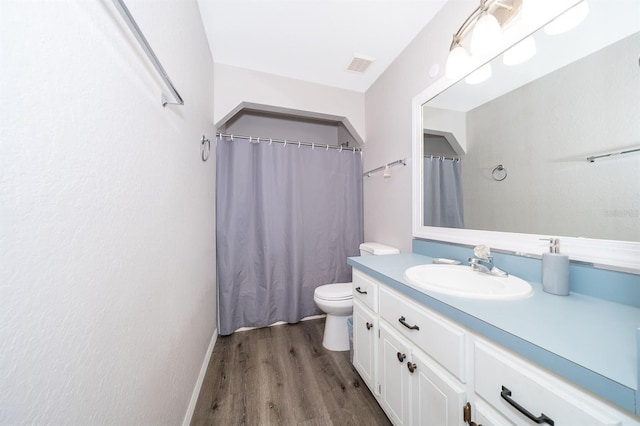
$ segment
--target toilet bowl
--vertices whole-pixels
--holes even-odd
[[[323,285],[316,288],[314,292],[314,300],[316,304],[321,310],[327,314],[325,324],[323,339],[323,346],[327,349],[334,351],[344,351],[349,350],[349,342],[347,320],[352,313],[353,304],[352,297],[352,284],[349,282]]]
[[[326,318],[323,339],[323,347],[332,351],[346,351],[350,349],[347,320],[352,313],[353,307],[353,303],[352,283],[338,283],[321,285],[314,290],[314,300],[316,304],[322,311],[326,313]],[[371,255],[378,255],[395,254],[400,253],[398,249],[378,243],[364,243],[360,245],[360,252],[362,256]]]

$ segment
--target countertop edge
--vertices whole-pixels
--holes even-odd
[[[607,400],[625,410],[637,415],[636,408],[640,403],[640,392],[584,367],[539,346],[510,333],[426,294],[420,292],[393,278],[359,262],[357,258],[348,258],[347,263],[416,301],[461,324],[479,335],[499,344],[565,379],[570,381]],[[638,335],[638,345],[640,354],[640,329]]]

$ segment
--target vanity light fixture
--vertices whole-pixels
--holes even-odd
[[[462,43],[471,31],[470,51],[474,55],[486,53],[496,48],[502,41],[502,27],[512,20],[517,14],[522,6],[523,0],[481,0],[479,5],[464,22],[453,37],[446,65],[445,74],[448,79],[459,79],[468,70],[469,54]]]
[[[557,35],[569,31],[577,26],[586,18],[589,13],[589,7],[587,1],[582,1],[582,2],[571,8],[548,24],[544,28],[545,33],[549,35]]]
[[[476,70],[465,78],[465,82],[471,85],[478,84],[485,81],[491,77],[492,71],[491,64],[487,63],[481,67]]]
[[[535,55],[536,51],[537,51],[535,39],[531,35],[513,46],[503,54],[503,64],[510,66],[521,64],[525,62]]]
[[[476,23],[472,34],[470,47],[471,53],[476,55],[480,54],[489,53],[491,49],[498,45],[502,42],[502,29],[497,19],[485,10]]]

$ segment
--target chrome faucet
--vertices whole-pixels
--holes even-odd
[[[475,258],[469,258],[471,269],[475,271],[489,274],[494,266],[493,263],[493,259],[490,255],[487,259]]]
[[[473,271],[475,271],[492,275],[499,277],[507,277],[509,274],[493,265],[493,258],[490,254],[490,251],[488,247],[484,245],[479,245],[474,248],[474,253],[475,257],[469,258],[470,266]]]

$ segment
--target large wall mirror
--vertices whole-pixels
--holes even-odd
[[[562,248],[572,259],[640,273],[640,2],[623,0],[587,0],[590,10],[585,20],[572,30],[562,34],[550,35],[542,28],[530,35],[535,40],[536,54],[524,63],[507,65],[504,53],[489,61],[492,72],[488,79],[470,84],[486,69],[484,65],[453,85],[444,79],[414,98],[414,236],[473,245],[483,243],[505,250],[536,256],[546,250],[542,237],[561,237]]]

